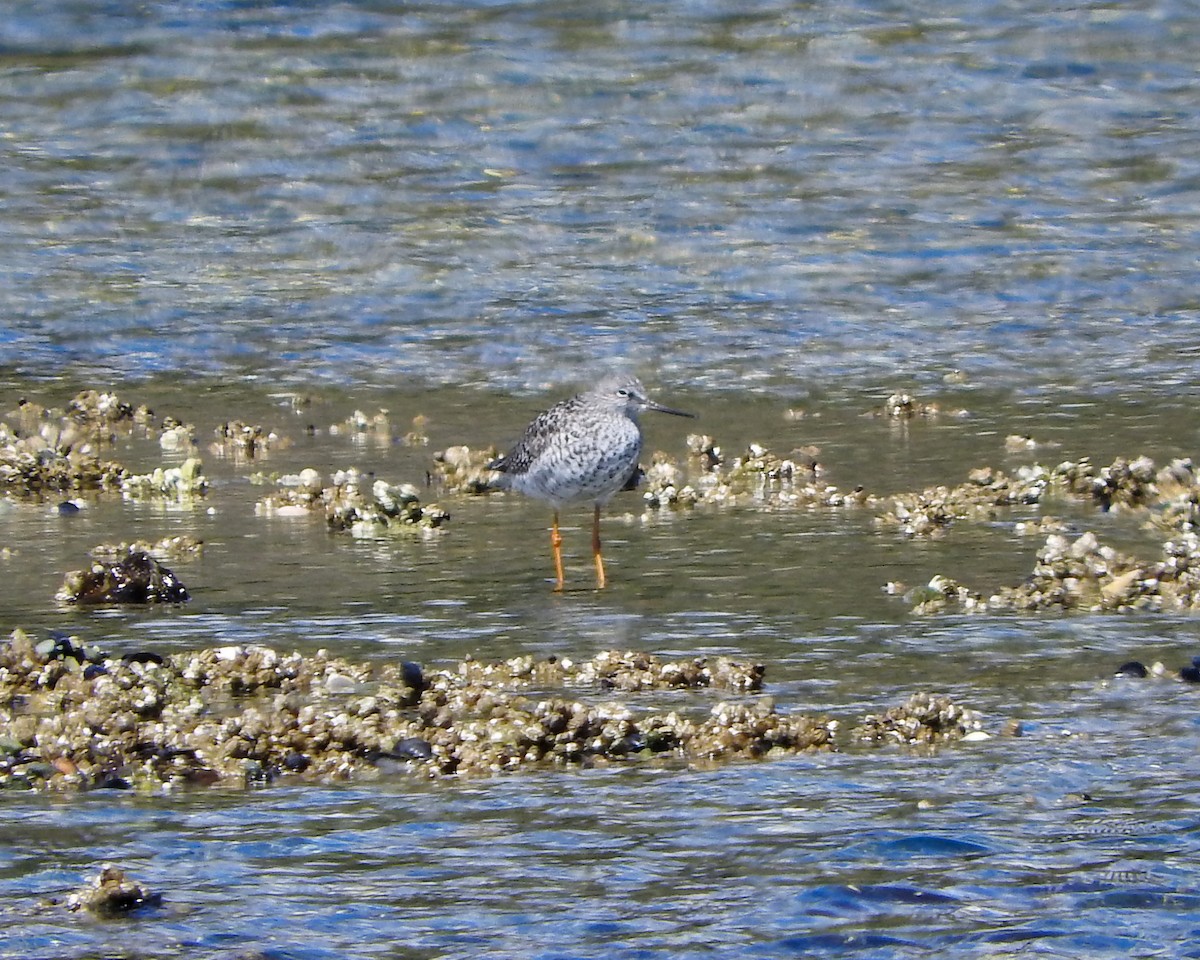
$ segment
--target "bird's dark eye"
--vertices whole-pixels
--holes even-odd
[[[626,388],[620,388],[617,390],[617,394],[622,397],[626,397],[630,396],[630,391]]]

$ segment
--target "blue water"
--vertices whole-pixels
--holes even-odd
[[[1127,392],[1132,369],[1157,390],[1187,389],[1196,365],[1198,15],[1190,3],[1008,4],[577,3],[281,4],[162,3],[147,7],[55,2],[11,5],[0,29],[0,102],[5,130],[0,152],[0,367],[19,377],[237,376],[303,384],[478,383],[527,390],[577,381],[617,358],[708,389],[793,390],[906,379],[934,383],[954,369],[990,385]]]
[[[1197,690],[1168,680],[1111,681],[1113,667],[1133,657],[1175,668],[1200,651],[1200,630],[1190,617],[912,617],[881,585],[949,572],[985,590],[1021,580],[1039,544],[1014,535],[1010,518],[953,530],[943,542],[907,542],[858,515],[737,508],[641,518],[635,500],[617,501],[606,527],[612,590],[548,593],[543,510],[514,500],[454,501],[448,536],[419,544],[346,544],[316,526],[255,518],[249,473],[357,465],[391,479],[420,479],[432,448],[513,440],[532,410],[613,363],[633,368],[732,452],[754,439],[782,452],[816,442],[835,484],[883,493],[960,480],[981,461],[1015,467],[1002,438],[1017,431],[1052,441],[1031,458],[1194,455],[1200,273],[1200,11],[1190,2],[797,4],[792,2],[98,3],[43,0],[4,4],[0,36],[0,419],[21,395],[60,405],[81,387],[106,387],[197,424],[214,491],[195,509],[96,500],[69,522],[39,505],[0,502],[0,631],[68,629],[119,651],[252,643],[440,665],[464,656],[588,656],[612,646],[762,660],[779,707],[854,721],[929,688],[982,711],[993,739],[924,753],[875,749],[709,769],[636,765],[432,783],[395,772],[355,783],[148,795],[0,795],[0,958],[355,958],[1200,957]],[[205,558],[180,569],[195,599],[186,609],[82,613],[53,606],[53,590],[96,542],[183,533],[207,540]],[[107,860],[164,894],[164,906],[118,922],[67,912],[60,902]],[[262,465],[220,461],[206,449],[215,425],[247,412],[295,441]],[[327,430],[357,407],[391,406],[395,433],[428,414],[431,448],[356,444]],[[899,387],[943,401],[943,418],[900,425],[860,416]],[[1146,545],[1139,517],[1079,511],[1074,526]],[[585,517],[566,520],[571,576],[587,575]],[[163,455],[119,440],[115,454],[148,471]],[[295,414],[277,404],[281,389],[312,393],[314,405]],[[681,456],[682,434],[655,424],[651,441]]]

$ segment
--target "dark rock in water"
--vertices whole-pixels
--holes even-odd
[[[78,504],[68,500],[58,504],[57,509],[57,513],[61,516],[69,516],[79,514],[80,508]]]
[[[51,631],[50,637],[36,644],[34,648],[35,653],[44,661],[73,659],[80,663],[84,663],[88,658],[84,648],[76,643],[74,638],[67,634],[57,631]]]
[[[99,916],[106,917],[120,916],[142,907],[156,907],[162,904],[162,896],[129,879],[120,868],[106,863],[96,879],[69,897],[67,902],[71,910],[85,909]]]
[[[404,684],[411,689],[418,695],[425,690],[425,683],[421,666],[417,663],[412,661],[403,661],[401,664],[401,676]]]
[[[91,789],[106,789],[127,790],[132,789],[132,785],[130,781],[112,772],[102,772],[94,781],[91,786]]]
[[[427,760],[432,758],[433,752],[430,743],[421,737],[408,737],[398,741],[391,752],[392,757],[398,759]]]
[[[57,595],[57,599],[70,603],[95,604],[138,604],[156,602],[181,603],[190,599],[188,592],[173,572],[142,551],[134,551],[117,561],[96,561],[89,570],[68,573]]]
[[[165,662],[164,658],[159,654],[148,651],[141,651],[127,653],[122,655],[121,660],[124,663],[150,663],[162,666]]]
[[[287,754],[283,760],[282,765],[288,772],[298,773],[302,772],[308,768],[311,764],[310,758],[300,753],[294,751]]]
[[[1184,681],[1190,683],[1200,683],[1200,666],[1193,664],[1183,667],[1180,672],[1180,678]]]
[[[1144,664],[1138,661],[1128,661],[1116,669],[1115,676],[1125,676],[1139,678],[1144,678],[1148,676],[1148,671]]]

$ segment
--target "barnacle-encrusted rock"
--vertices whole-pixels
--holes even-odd
[[[687,482],[685,473],[674,460],[664,454],[657,452],[653,455],[650,467],[646,470],[642,479],[644,484],[643,500],[649,508],[689,507],[694,506],[700,499],[700,494]]]
[[[1119,506],[1130,507],[1144,505],[1155,497],[1155,464],[1147,457],[1143,456],[1130,461],[1118,457],[1110,466],[1097,469],[1086,457],[1076,462],[1065,462],[1056,468],[1055,475],[1073,495],[1092,499],[1105,510]]]
[[[914,493],[900,494],[890,498],[891,508],[876,519],[879,523],[886,526],[896,526],[909,536],[937,536],[954,521],[967,519],[988,520],[996,516],[997,508],[1039,503],[1051,479],[1047,471],[1037,466],[1022,468],[1012,477],[990,467],[982,467],[970,471],[965,482],[953,487],[937,486]]]
[[[158,560],[175,559],[189,559],[198,556],[203,550],[203,541],[191,536],[182,534],[163,538],[154,542],[140,540],[129,542],[99,544],[89,552],[93,558],[103,560],[118,560],[137,552],[145,553]]]
[[[300,515],[317,510],[323,511],[325,490],[321,474],[313,468],[305,468],[297,474],[284,475],[278,478],[278,489],[255,502],[255,512],[260,515],[277,516]],[[253,482],[265,482],[265,478],[260,475],[252,477]]]
[[[937,612],[957,603],[965,611],[978,612],[1004,610],[1031,611],[1050,609],[1109,611],[1136,609],[1179,611],[1200,611],[1200,537],[1192,533],[1182,534],[1163,544],[1163,557],[1156,561],[1138,560],[1100,542],[1094,533],[1086,532],[1073,540],[1060,534],[1051,534],[1038,552],[1033,572],[1022,584],[1003,588],[986,598],[946,578],[934,578],[943,584],[953,584],[953,588],[941,590],[917,591],[910,597],[919,613]]]
[[[116,788],[160,789],[169,785],[254,784],[292,775],[321,780],[374,775],[390,764],[430,775],[494,773],[534,763],[589,764],[655,756],[697,763],[835,748],[836,722],[778,713],[770,700],[718,702],[702,720],[670,713],[641,713],[628,701],[583,702],[554,692],[570,684],[587,695],[630,695],[634,690],[721,686],[739,691],[758,689],[762,668],[698,659],[674,663],[634,652],[608,652],[578,666],[568,660],[520,658],[491,664],[472,660],[429,674],[413,663],[355,663],[326,655],[281,654],[268,648],[233,646],[163,657],[136,653],[117,658],[85,653],[71,637],[38,644],[16,630],[0,650],[0,785],[57,790]]]
[[[600,689],[625,691],[710,688],[738,691],[761,690],[765,668],[760,664],[736,662],[725,657],[708,658],[700,657],[689,660],[665,660],[643,651],[602,651],[590,660],[578,664],[569,659],[552,657],[540,660],[527,655],[503,661],[483,661],[467,658],[458,667],[457,675],[466,683],[485,683],[493,686],[512,687],[561,685],[594,686]]]
[[[68,572],[55,598],[61,602],[87,604],[137,604],[157,602],[180,603],[190,599],[187,590],[174,573],[143,551],[131,548],[127,553],[114,559],[96,559],[88,569]]]
[[[713,438],[707,435],[699,434],[689,434],[686,440],[689,456],[695,460],[701,470],[708,472],[714,470],[723,462],[720,447],[715,444]]]
[[[493,483],[498,474],[488,466],[499,457],[499,451],[494,447],[473,450],[465,445],[451,446],[433,455],[432,476],[435,482],[449,492],[477,495],[488,493],[494,489]]]
[[[248,424],[240,420],[230,420],[215,428],[216,441],[209,447],[217,457],[228,457],[238,460],[248,460],[267,455],[272,450],[284,444],[283,438],[276,433],[256,424]]]
[[[159,436],[159,445],[164,451],[177,452],[192,452],[196,449],[195,434],[195,427],[171,417],[164,417]]]
[[[379,447],[386,447],[392,444],[392,434],[388,409],[382,408],[372,415],[360,410],[356,410],[342,422],[330,426],[329,433],[334,436],[347,436],[356,444],[372,444]]]
[[[632,651],[607,651],[582,664],[575,677],[576,682],[597,684],[602,687],[628,691],[657,689],[710,687],[729,690],[752,691],[761,689],[765,670],[764,665],[738,663],[723,657],[673,661],[664,661],[654,655]]]
[[[361,489],[361,477],[356,469],[335,473],[333,487],[325,490],[323,494],[327,522],[331,529],[349,531],[353,537],[366,539],[381,538],[398,532],[415,531],[425,533],[435,530],[449,520],[449,513],[436,505],[421,505],[417,488],[409,484],[392,485],[382,480],[374,480],[369,495]]]
[[[166,468],[158,467],[149,473],[141,475],[126,475],[121,482],[122,493],[127,499],[138,500],[160,498],[184,503],[202,496],[207,492],[209,484],[203,472],[203,465],[199,458],[191,457],[179,466]]]
[[[421,504],[417,488],[410,484],[391,485],[382,480],[374,480],[369,494],[362,489],[363,478],[357,469],[338,470],[333,476],[331,485],[322,487],[318,472],[309,468],[294,477],[283,478],[279,489],[258,501],[255,512],[265,515],[287,515],[316,511],[323,512],[330,529],[348,531],[353,536],[366,539],[381,538],[407,532],[430,533],[449,521],[449,513],[438,506]]]
[[[33,433],[22,433],[5,423],[0,423],[0,490],[7,490],[19,496],[35,497],[52,492],[116,489],[127,474],[126,468],[118,463],[106,460],[97,455],[84,429],[68,421],[61,425],[49,422],[38,424]]]
[[[847,493],[821,480],[823,471],[813,449],[804,450],[800,458],[782,458],[761,444],[751,443],[742,455],[699,476],[694,483],[698,500],[729,504],[749,501],[773,508],[838,507],[867,504],[872,500],[861,487]]]
[[[964,708],[946,697],[920,692],[912,695],[904,705],[891,708],[879,715],[868,715],[861,725],[851,731],[852,739],[875,743],[923,744],[959,739],[982,730],[981,715],[976,711]]]
[[[778,753],[833,749],[838,722],[799,715],[795,716],[778,714],[770,698],[765,698],[754,704],[723,701],[713,707],[709,718],[696,727],[691,737],[684,743],[689,756],[711,760],[734,758],[755,758],[774,752]]]
[[[959,605],[965,609],[972,609],[982,602],[978,596],[958,582],[948,577],[939,574],[932,577],[926,586],[914,588],[905,596],[913,605],[913,612],[919,614],[928,614],[941,612],[954,605]]]
[[[882,416],[896,420],[907,420],[919,417],[934,417],[940,413],[940,407],[935,403],[923,403],[911,395],[905,392],[896,392],[889,395],[885,400],[879,412]]]
[[[123,870],[111,864],[105,864],[95,879],[67,897],[67,908],[74,911],[86,910],[101,917],[110,918],[121,916],[139,908],[160,906],[162,901],[161,894],[154,892],[147,887],[127,877]]]
[[[144,420],[147,413],[143,407],[136,412],[131,404],[124,402],[115,393],[103,392],[90,389],[79,392],[66,406],[66,417],[77,423],[107,427],[126,421],[132,421],[136,418]]]

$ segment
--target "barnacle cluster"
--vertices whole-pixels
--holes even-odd
[[[0,648],[0,786],[58,790],[113,788],[156,790],[185,785],[252,785],[290,776],[326,781],[368,776],[399,769],[429,776],[491,774],[536,764],[597,764],[656,758],[689,764],[835,750],[838,721],[778,711],[771,698],[746,699],[761,689],[764,667],[721,658],[674,661],[635,651],[608,651],[580,664],[558,658],[482,662],[472,659],[431,672],[411,661],[355,662],[320,651],[309,656],[254,646],[228,646],[162,656],[147,651],[107,657],[63,636],[39,643],[19,629]],[[646,690],[708,693],[718,699],[705,710],[683,705],[665,712],[645,709],[638,697]],[[955,734],[948,722],[941,731],[944,740]],[[943,713],[953,706],[937,700]]]

